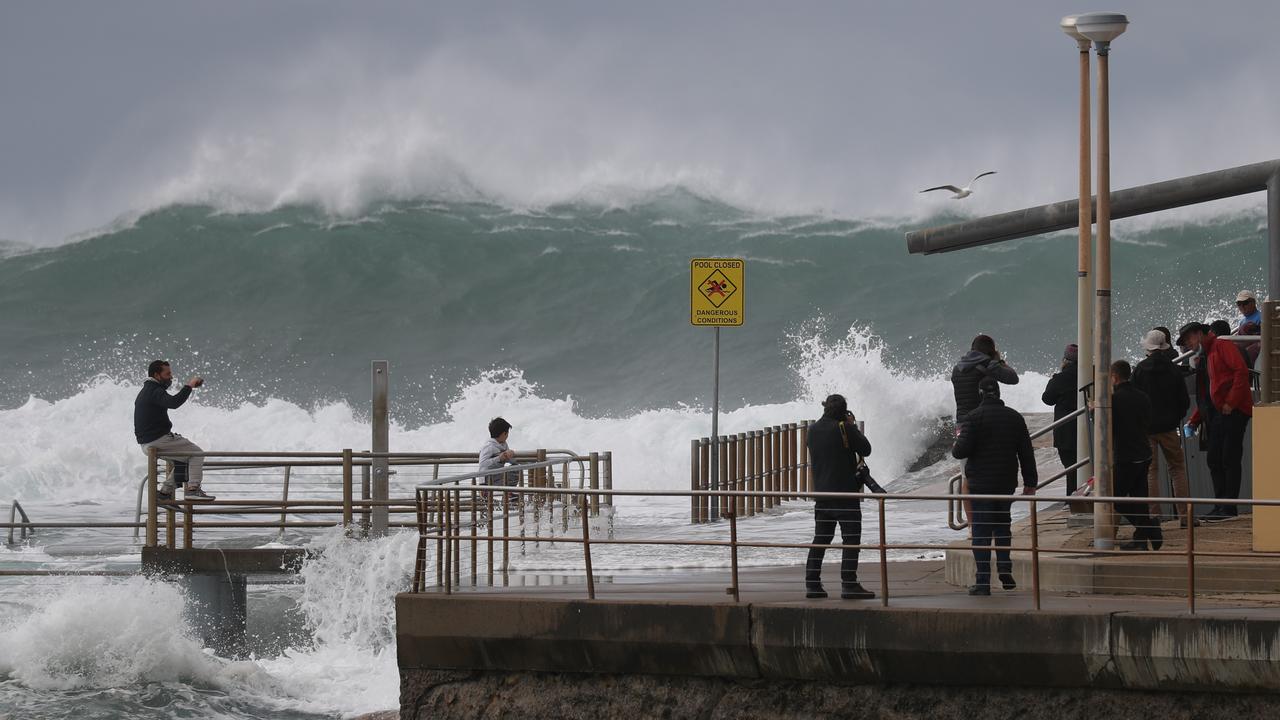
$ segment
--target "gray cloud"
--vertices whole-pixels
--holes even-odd
[[[135,211],[184,200],[252,210],[283,202],[316,202],[349,213],[378,198],[479,191],[512,203],[537,203],[583,195],[601,198],[678,182],[762,210],[826,210],[847,215],[913,215],[948,206],[944,198],[917,196],[918,188],[995,168],[1001,171],[966,208],[988,212],[1058,199],[1074,193],[1076,70],[1074,46],[1055,27],[1061,15],[1090,8],[1059,2],[729,3],[469,3],[446,9],[390,1],[331,6],[308,2],[185,4],[147,2],[8,4],[0,12],[0,159],[0,236],[45,245]],[[1113,162],[1116,187],[1280,156],[1276,124],[1280,101],[1270,90],[1280,51],[1269,35],[1280,19],[1280,5],[1266,2],[1222,3],[1206,18],[1203,3],[1145,0],[1123,3],[1134,24],[1113,50]]]

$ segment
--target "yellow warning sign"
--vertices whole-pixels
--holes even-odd
[[[741,259],[725,258],[696,258],[691,260],[691,305],[690,316],[691,324],[697,326],[742,326],[744,319],[744,287],[745,261]]]

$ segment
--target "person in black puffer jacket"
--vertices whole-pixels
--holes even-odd
[[[983,379],[989,377],[1003,384],[1017,384],[1019,380],[1016,371],[1005,363],[996,349],[994,340],[989,335],[981,334],[975,337],[971,344],[971,350],[963,356],[953,369],[951,378],[956,404],[956,423],[958,428],[965,416],[979,405],[978,385]]]
[[[999,383],[993,378],[986,378],[980,384],[981,404],[964,418],[952,453],[954,457],[967,461],[967,493],[993,495],[1011,494],[1016,490],[1019,467],[1023,477],[1023,494],[1035,494],[1038,476],[1030,435],[1024,418],[1000,400]],[[1011,541],[1011,500],[974,500],[970,502],[970,520],[976,572],[974,585],[969,588],[969,595],[990,595],[990,545],[995,541],[999,577],[1005,590],[1016,589],[1009,548]]]
[[[1150,399],[1131,382],[1132,370],[1127,361],[1117,360],[1109,367],[1113,385],[1112,400],[1112,435],[1114,463],[1113,468],[1114,493],[1116,497],[1144,497],[1147,492],[1146,482],[1147,472],[1152,460],[1151,450],[1146,430],[1151,426],[1152,418]],[[1124,516],[1135,528],[1132,539],[1122,544],[1120,549],[1129,550],[1161,549],[1162,533],[1159,522],[1151,513],[1152,507],[1145,502],[1127,501],[1114,503],[1116,512]]]
[[[871,446],[849,413],[846,398],[835,393],[823,401],[823,417],[808,427],[807,442],[813,475],[814,492],[837,492],[858,493],[863,491],[857,476],[857,469],[860,458],[871,454]],[[806,562],[806,598],[827,598],[821,583],[821,570],[826,546],[834,540],[835,527],[839,523],[843,545],[841,569],[842,599],[868,599],[876,596],[861,586],[857,581],[858,550],[847,546],[860,544],[861,528],[860,499],[839,497],[815,499],[815,535]]]
[[[1179,431],[1190,406],[1190,398],[1184,373],[1173,364],[1175,354],[1161,329],[1155,329],[1145,334],[1141,344],[1148,355],[1133,369],[1132,385],[1147,395],[1151,406],[1151,422],[1147,430],[1152,459],[1147,474],[1147,494],[1151,497],[1163,497],[1159,482],[1158,465],[1155,461],[1155,453],[1162,451],[1173,486],[1171,497],[1189,498],[1189,486],[1185,465],[1185,457]],[[1174,503],[1183,528],[1187,526],[1186,506],[1180,503]]]
[[[1078,378],[1078,347],[1075,343],[1066,346],[1060,371],[1056,373],[1050,378],[1042,395],[1042,403],[1054,407],[1054,421],[1060,420],[1076,410],[1079,394],[1076,389]],[[1076,422],[1068,422],[1053,429],[1054,445],[1064,468],[1074,465],[1077,461],[1077,445]],[[1077,488],[1077,471],[1072,471],[1066,475],[1066,491],[1068,495],[1074,494]]]

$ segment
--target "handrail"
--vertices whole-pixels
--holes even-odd
[[[133,528],[135,541],[140,527],[146,527],[146,546],[151,547],[159,544],[163,524],[165,544],[175,548],[175,535],[182,534],[184,547],[191,547],[193,527],[270,527],[279,529],[278,539],[288,527],[323,527],[337,524],[353,525],[356,508],[389,507],[392,513],[414,512],[414,500],[382,501],[356,498],[352,487],[354,466],[367,467],[375,460],[385,460],[392,466],[434,467],[435,479],[426,482],[445,485],[493,475],[498,472],[520,472],[522,479],[528,471],[547,469],[536,480],[553,483],[556,475],[549,468],[564,467],[561,482],[567,489],[576,485],[569,465],[578,465],[576,484],[582,490],[599,490],[602,479],[607,490],[612,488],[612,454],[608,452],[584,454],[557,448],[516,453],[517,458],[536,458],[539,462],[510,465],[500,471],[486,470],[438,478],[441,465],[475,464],[480,454],[452,452],[438,453],[402,453],[358,451],[328,452],[278,452],[202,451],[191,456],[205,458],[233,458],[229,461],[208,461],[203,464],[210,469],[282,468],[284,472],[280,502],[252,498],[198,502],[183,500],[160,503],[154,492],[160,481],[158,465],[162,458],[155,452],[148,453],[148,473],[140,484]],[[331,485],[332,475],[321,481],[330,494],[341,488],[342,500],[290,501],[289,496],[294,470],[300,467],[322,467],[341,468],[341,480]],[[277,514],[279,519],[269,523],[197,522],[196,517],[212,514],[234,515]],[[341,514],[341,522],[289,522],[289,514]],[[593,515],[600,513],[600,497],[595,497],[590,509]],[[147,495],[147,510],[143,510],[143,493]]]
[[[35,535],[34,530],[27,514],[17,499],[14,499],[11,505],[7,541],[8,545],[14,545],[14,522],[16,517],[20,515],[22,519],[22,523],[16,525],[21,528],[20,539],[25,540],[29,534]]]
[[[571,533],[533,538],[523,534],[513,535],[506,527],[499,536],[489,522],[486,534],[477,534],[475,522],[467,526],[451,509],[451,497],[461,498],[461,492],[503,491],[505,486],[419,487],[419,535],[412,589],[416,594],[428,590],[427,550],[429,540],[436,540],[435,567],[437,585],[448,595],[462,581],[462,544],[471,541],[470,574],[473,587],[479,585],[478,574],[482,556],[476,551],[479,543],[489,544],[488,571],[491,586],[495,567],[492,548],[497,543],[536,541],[581,546],[585,572],[592,573],[591,545],[630,545],[724,547],[731,553],[727,563],[732,580],[727,592],[740,602],[738,549],[743,548],[800,549],[829,546],[805,542],[740,541],[732,505],[760,496],[789,497],[796,495],[809,500],[832,498],[866,500],[877,504],[878,541],[850,543],[845,548],[879,551],[881,606],[889,605],[887,550],[991,550],[990,545],[914,542],[888,543],[885,531],[887,501],[936,501],[977,500],[1025,503],[1029,506],[1029,545],[1022,542],[1002,548],[1012,552],[1030,552],[1032,607],[1041,610],[1040,558],[1042,554],[1176,558],[1186,558],[1186,591],[1189,613],[1196,612],[1196,557],[1280,559],[1280,552],[1196,550],[1196,523],[1188,524],[1186,549],[1140,550],[1110,548],[1044,547],[1039,544],[1038,506],[1047,500],[1033,495],[993,494],[927,494],[716,490],[700,491],[603,491],[609,496],[666,497],[716,496],[724,500],[730,525],[727,540],[698,535],[690,538],[657,537],[593,538],[585,524],[580,535]],[[584,506],[589,491],[557,488],[528,488],[526,493],[551,499],[560,496],[565,507]],[[1077,498],[1087,504],[1136,503],[1146,505],[1167,502],[1168,498],[1094,496]],[[1239,498],[1233,503],[1252,507],[1280,507],[1280,499]],[[1178,498],[1192,516],[1196,505],[1217,504],[1217,498]],[[430,526],[422,522],[438,507],[445,508],[440,522]],[[596,599],[594,582],[584,584],[588,599]]]

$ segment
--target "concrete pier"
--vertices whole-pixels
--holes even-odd
[[[307,555],[305,550],[298,548],[225,548],[173,549],[145,547],[142,553],[142,572],[151,575],[176,576],[187,592],[187,618],[204,643],[224,657],[241,657],[246,653],[247,603],[247,586],[249,576],[275,575],[296,573]]]
[[[774,711],[754,717],[812,717],[823,713],[823,705],[860,697],[874,707],[908,684],[920,702],[914,710],[896,709],[892,717],[941,717],[939,705],[980,694],[984,704],[1011,702],[1027,687],[1049,687],[1078,707],[1131,702],[1134,713],[1147,706],[1145,691],[1217,694],[1267,692],[1280,688],[1280,595],[1254,595],[1244,604],[1237,598],[1202,597],[1195,616],[1178,599],[1136,596],[1051,595],[1043,598],[1043,611],[1033,611],[1027,589],[976,599],[946,582],[944,561],[892,563],[889,586],[892,603],[886,609],[877,601],[805,600],[800,567],[754,569],[743,573],[743,603],[732,603],[724,593],[727,572],[596,583],[597,601],[582,600],[582,587],[569,585],[398,595],[397,638],[402,684],[402,717],[511,717],[530,700],[514,684],[543,697],[575,698],[591,708],[568,717],[722,717],[753,717],[730,699],[748,692]],[[1269,695],[1232,696],[1231,703],[1187,699],[1211,708],[1232,707],[1248,716],[1280,710],[1280,701]],[[874,565],[861,571],[866,586],[879,592]],[[1027,709],[1010,717],[1062,717]],[[773,707],[769,698],[786,698],[785,707]]]

